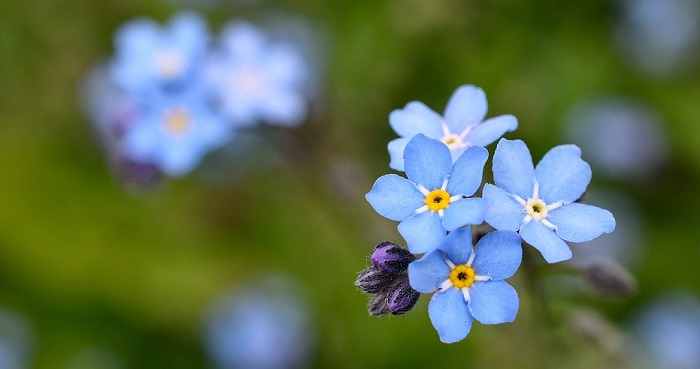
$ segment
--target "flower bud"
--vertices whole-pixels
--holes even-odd
[[[394,277],[385,273],[376,267],[372,266],[367,268],[360,273],[355,282],[355,285],[360,288],[363,292],[370,293],[376,293],[390,285]]]
[[[380,316],[385,315],[391,312],[389,309],[387,302],[387,289],[376,294],[372,295],[368,305],[368,311],[371,316]]]
[[[401,281],[388,291],[386,304],[387,303],[389,309],[393,315],[401,315],[411,310],[418,300],[420,296],[420,293],[414,290],[410,285],[407,279]]]
[[[370,258],[371,262],[379,269],[388,274],[397,274],[407,269],[409,263],[415,260],[415,257],[406,249],[390,242],[383,242],[376,246],[375,250]]]
[[[584,271],[584,278],[588,285],[597,293],[602,296],[611,297],[626,297],[632,295],[636,292],[637,288],[636,282],[633,276],[619,264],[612,260],[603,260],[587,267]]]

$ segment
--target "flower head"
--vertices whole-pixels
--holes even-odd
[[[206,23],[201,17],[194,13],[186,13],[175,15],[166,28],[161,28],[158,24],[149,19],[140,19],[129,22],[120,28],[116,34],[115,39],[116,54],[110,66],[113,80],[121,87],[130,92],[139,93],[161,87],[168,88],[177,87],[188,81],[196,70],[198,63],[205,54],[209,39]]]
[[[262,30],[246,22],[235,22],[228,25],[223,32],[220,48],[209,61],[206,71],[206,78],[210,85],[224,115],[236,126],[248,126],[261,121],[276,125],[291,126],[299,124],[305,119],[307,112],[307,103],[304,89],[309,79],[308,67],[297,50],[288,44],[277,44],[270,41]]]
[[[403,155],[406,145],[413,136],[420,133],[443,142],[450,150],[454,163],[469,146],[486,146],[498,139],[505,133],[516,129],[518,125],[517,119],[511,115],[503,115],[484,121],[487,110],[487,102],[485,94],[482,89],[472,85],[463,85],[454,92],[448,103],[443,117],[420,102],[414,101],[409,103],[402,109],[398,109],[391,112],[389,119],[391,126],[400,137],[390,142],[388,148],[391,157],[390,168],[404,172],[404,162]]]
[[[379,214],[389,219],[401,222],[397,229],[406,241],[408,249],[415,254],[429,252],[435,249],[446,236],[447,232],[469,224],[475,225],[483,222],[487,202],[480,198],[470,198],[481,185],[483,167],[489,154],[484,147],[470,147],[453,165],[449,149],[439,141],[418,133],[407,145],[404,153],[406,174],[409,179],[393,174],[388,174],[379,178],[366,196],[367,200]]]
[[[611,233],[615,227],[615,219],[609,211],[596,207],[575,202],[583,195],[591,179],[591,170],[588,164],[581,159],[581,151],[576,145],[564,145],[553,147],[534,168],[529,150],[523,141],[500,139],[493,158],[494,185],[486,184],[483,191],[483,196],[489,203],[485,221],[498,230],[518,231],[524,240],[539,250],[548,263],[558,262],[571,258],[571,250],[565,241],[574,242],[590,241],[604,233]]]
[[[511,277],[519,267],[522,257],[521,239],[516,232],[508,231],[494,231],[483,237],[473,249],[471,228],[467,227],[455,230],[434,250],[410,264],[408,269],[409,279],[412,288],[421,293],[435,292],[429,304],[429,316],[442,341],[448,343],[460,341],[469,334],[474,318],[484,324],[499,324],[513,321],[518,311],[519,301],[517,293],[504,279]]]
[[[203,90],[196,87],[192,87],[178,94],[156,94],[149,100],[149,104],[141,109],[133,124],[123,136],[121,148],[125,156],[136,161],[155,164],[166,174],[174,176],[182,175],[192,170],[207,152],[224,144],[232,135],[232,130],[221,118],[213,113],[207,104]]]

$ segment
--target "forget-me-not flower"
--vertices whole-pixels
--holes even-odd
[[[485,221],[498,230],[518,231],[524,240],[539,250],[547,262],[552,263],[570,259],[572,254],[567,242],[582,242],[589,241],[604,233],[611,233],[615,227],[615,219],[609,211],[596,207],[575,202],[583,195],[591,179],[591,170],[589,165],[581,159],[581,151],[576,145],[559,145],[550,150],[534,168],[530,152],[523,141],[502,139],[498,143],[493,159],[493,170],[495,186],[487,183],[483,190],[483,197],[489,204]]]
[[[115,35],[115,44],[116,52],[110,66],[111,77],[119,86],[132,93],[139,93],[157,88],[168,88],[177,87],[188,82],[196,72],[199,65],[207,50],[209,38],[206,22],[198,15],[194,13],[184,12],[173,17],[168,26],[162,28],[155,22],[149,19],[139,19],[131,21],[120,28]]]
[[[513,321],[516,317],[519,305],[518,295],[514,288],[503,280],[515,273],[521,262],[522,257],[521,238],[515,231],[496,231],[488,233],[472,249],[472,233],[470,227],[464,227],[451,232],[438,248],[410,264],[408,269],[409,279],[412,288],[421,293],[435,292],[429,303],[429,316],[443,343],[459,342],[469,334],[474,318],[484,324],[499,324]]]
[[[293,126],[301,123],[306,117],[308,108],[305,89],[309,79],[309,70],[300,53],[292,45],[272,42],[262,30],[248,23],[239,21],[226,26],[220,38],[220,47],[210,59],[206,69],[206,78],[219,104],[222,114],[236,126],[249,126],[261,121],[276,125]]]
[[[367,200],[379,214],[389,219],[402,222],[398,225],[398,231],[406,240],[408,249],[415,254],[429,252],[435,249],[445,237],[447,232],[469,224],[475,225],[483,222],[487,202],[480,198],[467,198],[475,193],[481,184],[483,167],[488,157],[488,152],[485,148],[476,146],[470,148],[453,164],[449,149],[439,141],[418,133],[407,145],[404,154],[407,179],[395,174],[388,174],[379,178],[366,196]]]
[[[176,94],[170,93],[152,94],[148,106],[143,106],[133,124],[124,135],[121,142],[124,155],[133,160],[157,165],[164,173],[173,176],[184,175],[195,167],[206,153],[224,144],[233,134],[231,127],[219,116],[214,113],[208,104],[205,93],[200,86],[192,86],[186,90]]]
[[[388,145],[391,160],[390,168],[400,171],[404,170],[403,152],[410,139],[418,133],[441,141],[450,149],[453,163],[469,146],[487,146],[499,138],[505,133],[516,129],[518,125],[517,119],[512,115],[503,115],[485,120],[487,109],[487,102],[485,93],[482,89],[472,85],[463,85],[456,90],[451,97],[446,107],[443,117],[421,102],[415,101],[409,103],[402,109],[398,109],[391,112],[389,119],[391,126],[400,137],[391,141]]]

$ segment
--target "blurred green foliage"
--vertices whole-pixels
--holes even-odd
[[[299,129],[275,132],[277,152],[283,160],[276,166],[255,171],[230,183],[207,181],[197,174],[165,182],[150,193],[129,192],[112,176],[88,122],[80,110],[79,89],[87,71],[112,53],[112,34],[118,26],[137,16],[147,16],[163,21],[181,8],[173,1],[8,1],[0,2],[0,208],[0,304],[25,314],[35,333],[32,368],[65,368],[75,353],[88,347],[102,347],[122,358],[129,368],[208,368],[201,341],[203,309],[219,295],[265,274],[286,275],[302,284],[317,322],[319,340],[315,366],[321,368],[470,367],[617,367],[616,359],[593,344],[575,336],[566,324],[566,311],[578,305],[599,309],[614,324],[624,324],[627,316],[646,300],[671,287],[699,291],[700,228],[696,226],[700,183],[700,71],[697,60],[681,72],[662,78],[651,78],[626,65],[613,48],[611,32],[618,12],[612,2],[601,0],[565,3],[550,0],[485,2],[452,0],[262,1],[251,5],[196,9],[211,21],[214,33],[228,18],[251,18],[271,10],[309,19],[323,36],[329,53],[322,96],[309,123]],[[664,117],[672,151],[669,166],[651,182],[622,184],[594,177],[594,186],[625,192],[640,204],[647,234],[645,255],[635,273],[641,292],[631,299],[610,301],[588,295],[571,297],[552,288],[547,316],[519,273],[513,280],[523,303],[515,324],[487,327],[476,324],[467,340],[450,346],[441,344],[428,319],[425,296],[410,315],[391,318],[368,318],[365,298],[351,284],[375,244],[386,239],[401,242],[394,223],[375,214],[363,198],[377,176],[389,172],[386,143],[395,136],[387,122],[389,112],[417,99],[441,113],[453,89],[467,82],[484,88],[490,104],[489,117],[511,112],[519,118],[520,128],[506,137],[525,139],[537,160],[553,145],[564,143],[561,124],[567,109],[581,99],[604,93],[632,96],[658,109]]]

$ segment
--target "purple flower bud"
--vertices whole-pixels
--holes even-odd
[[[393,276],[385,273],[377,268],[372,266],[362,271],[355,281],[355,285],[365,292],[370,293],[377,293],[391,284]]]
[[[415,256],[406,249],[390,242],[381,242],[376,248],[370,258],[372,263],[379,269],[388,274],[397,274],[407,269],[409,263],[415,260]]]
[[[403,314],[411,310],[418,300],[420,296],[420,293],[414,290],[410,285],[407,279],[401,281],[394,287],[390,291],[387,295],[387,304],[389,309],[393,315],[398,315]]]
[[[368,305],[368,311],[371,316],[381,316],[391,313],[387,304],[387,290],[382,290],[376,294],[372,295]]]

